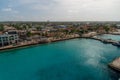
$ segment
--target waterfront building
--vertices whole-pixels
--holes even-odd
[[[5,34],[1,34],[0,37],[0,46],[4,46],[12,44],[14,44],[18,43],[19,37],[17,33],[13,32],[6,32]]]
[[[19,38],[21,41],[26,40],[27,36],[27,31],[25,30],[17,30],[17,34],[19,35]]]

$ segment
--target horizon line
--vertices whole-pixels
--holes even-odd
[[[57,21],[52,20],[50,21],[51,20],[41,21],[32,21],[26,20],[22,20],[20,21],[0,21],[1,22],[120,22],[120,21],[107,21],[109,20],[103,21],[98,21],[100,20],[92,21],[88,21],[86,20],[87,21],[82,20],[84,21],[59,21],[55,20]]]

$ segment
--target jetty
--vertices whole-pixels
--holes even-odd
[[[110,67],[115,70],[120,71],[120,57],[118,58],[117,58],[107,65]]]
[[[100,38],[96,36],[92,36],[94,37],[88,37],[88,38],[100,41],[104,43],[111,44],[115,46],[120,47],[120,41],[118,41],[110,39],[106,39]]]

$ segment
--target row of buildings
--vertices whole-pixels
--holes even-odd
[[[69,25],[65,24],[67,25],[54,25],[50,24],[52,25],[41,26],[39,25],[35,26],[35,25],[31,27],[29,25],[25,25],[24,23],[24,27],[20,25],[16,27],[14,25],[14,27],[10,25],[8,26],[9,25],[4,25],[4,31],[0,31],[0,47],[3,46],[1,47],[8,45],[15,45],[20,44],[18,43],[24,41],[28,40],[29,41],[33,39],[34,40],[39,40],[39,39],[43,40],[47,38],[51,37],[55,39],[56,38],[65,38],[70,35],[77,34],[82,35],[86,33],[92,32],[96,31],[94,32],[101,33],[106,33],[106,29],[108,31],[115,31],[116,29],[116,28],[112,27],[108,27],[106,28],[104,27],[105,25],[106,24],[102,25],[97,24],[93,23],[95,24],[80,24],[82,25],[78,24],[80,25],[73,24],[75,25],[70,24],[72,25],[68,24]],[[32,34],[32,36],[28,36],[31,32]],[[120,26],[118,24],[118,26],[117,29]],[[17,28],[19,27],[20,29]],[[27,33],[30,32],[29,34]]]
[[[64,28],[65,30],[66,26],[62,25],[58,25],[60,26],[56,26],[55,28],[51,27],[47,27],[43,28],[40,30],[38,30],[34,27],[23,30],[18,30],[11,26],[4,26],[4,31],[0,31],[0,47],[3,47],[7,45],[16,45],[20,42],[27,40],[30,40],[32,37],[32,39],[36,39],[37,37],[37,39],[43,37],[44,40],[45,37],[39,35],[35,35],[30,38],[31,37],[27,37],[27,32],[29,31],[33,34],[38,34],[47,32],[52,31],[56,31],[58,27],[59,28]]]

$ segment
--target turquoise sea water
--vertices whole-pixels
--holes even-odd
[[[110,39],[118,41],[120,41],[120,35],[113,35],[109,34],[105,34],[100,36],[98,36],[104,39]]]
[[[107,65],[110,62],[115,58],[119,56],[120,56],[120,48],[115,47],[110,44],[104,44],[98,41],[89,39],[72,39],[74,40],[70,40],[59,42],[57,42],[49,44],[45,44],[31,47],[18,49],[9,51],[0,52],[0,80],[118,80],[118,79],[120,76],[120,74],[119,73],[115,71],[110,69]]]

